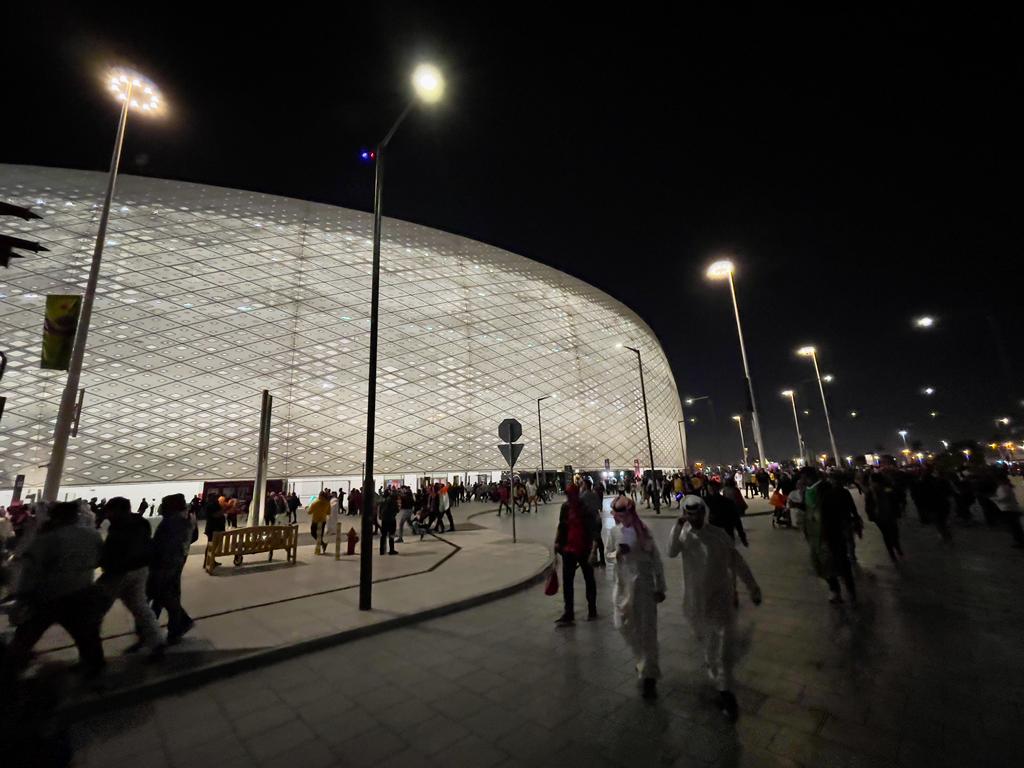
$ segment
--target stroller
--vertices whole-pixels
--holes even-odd
[[[772,528],[791,528],[793,524],[791,513],[785,498],[778,489],[771,495],[770,502],[773,509],[771,522]]]

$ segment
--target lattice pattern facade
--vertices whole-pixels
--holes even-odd
[[[82,378],[86,393],[78,438],[71,439],[64,484],[240,478],[254,475],[261,389],[275,394],[270,473],[274,478],[359,474],[364,451],[372,218],[363,212],[237,190],[126,176],[118,183]],[[567,463],[579,467],[647,465],[647,449],[635,355],[614,346],[621,341],[642,349],[656,464],[665,468],[682,463],[678,436],[679,398],[670,368],[654,334],[632,311],[586,283],[518,255],[429,228],[386,218],[383,241],[376,454],[378,473],[499,469],[496,426],[503,417],[517,417],[524,425],[522,469],[538,467],[536,397],[557,394],[542,404],[545,463],[550,470]],[[16,472],[46,463],[64,374],[38,368],[45,295],[84,290],[105,178],[101,173],[0,165],[0,199],[40,212],[41,221],[0,220],[0,231],[41,241],[50,251],[17,260],[0,273],[0,343],[11,359],[0,390],[8,399],[0,430],[0,485],[10,485]]]

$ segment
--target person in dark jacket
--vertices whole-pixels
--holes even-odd
[[[151,658],[161,658],[165,647],[165,639],[154,614],[145,596],[152,553],[152,537],[150,523],[139,514],[133,514],[128,499],[116,496],[108,502],[106,508],[109,527],[99,562],[103,572],[97,583],[111,605],[118,598],[133,615],[138,640],[125,649],[125,653],[132,653],[144,647],[150,651]]]
[[[206,520],[204,532],[209,542],[212,541],[213,534],[217,532],[222,532],[226,530],[226,519],[222,508],[219,502],[217,493],[211,490],[207,495],[203,508]]]
[[[153,553],[149,589],[154,614],[158,616],[164,607],[168,612],[168,626],[167,645],[175,645],[195,624],[181,604],[181,576],[190,546],[198,537],[195,520],[188,514],[185,499],[181,493],[163,497],[161,508],[162,519],[153,537]]]
[[[383,502],[380,509],[380,527],[381,533],[380,537],[379,550],[380,555],[385,555],[385,538],[388,546],[387,555],[393,555],[398,554],[394,547],[398,510],[398,501],[394,489],[389,489],[385,492]]]
[[[745,547],[749,545],[739,512],[734,502],[721,494],[722,483],[716,479],[708,482],[708,490],[706,498],[704,499],[708,512],[707,522],[725,531],[734,542],[737,536]]]
[[[588,608],[588,621],[597,619],[596,596],[596,583],[590,559],[595,545],[595,537],[600,534],[600,517],[596,522],[580,501],[578,487],[571,483],[566,490],[567,501],[562,504],[554,545],[555,552],[562,556],[564,612],[555,624],[560,627],[574,625],[574,580],[577,567],[583,572]]]
[[[100,636],[103,602],[92,580],[100,558],[102,539],[94,527],[79,524],[79,502],[55,503],[49,511],[49,519],[43,524],[23,555],[13,620],[16,630],[0,666],[0,689],[10,685],[28,663],[33,646],[53,624],[59,624],[71,635],[78,649],[81,669],[87,677],[99,674],[104,666],[104,656]]]
[[[830,553],[834,574],[826,579],[833,596],[831,602],[841,602],[838,579],[842,579],[851,602],[855,604],[857,599],[856,590],[849,553],[849,542],[855,521],[860,519],[852,495],[844,486],[841,472],[831,472],[828,477],[828,483],[822,488],[821,507],[821,526],[822,540]]]

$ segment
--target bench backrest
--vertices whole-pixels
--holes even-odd
[[[255,526],[214,533],[212,544],[214,556],[233,554],[251,554],[272,551],[278,549],[289,549],[297,546],[298,526],[293,525],[275,526]]]

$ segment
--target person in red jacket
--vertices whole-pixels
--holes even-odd
[[[596,536],[600,534],[600,520],[595,521],[580,501],[578,487],[571,483],[566,490],[567,501],[562,504],[554,546],[557,554],[561,555],[563,564],[562,585],[564,600],[564,612],[555,623],[559,628],[574,625],[574,580],[577,567],[583,572],[588,608],[588,621],[597,619],[596,596],[596,583],[591,562]]]

